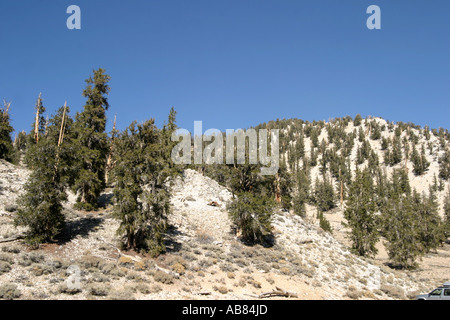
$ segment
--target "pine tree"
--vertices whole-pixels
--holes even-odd
[[[347,204],[347,208],[344,213],[344,215],[351,230],[350,234],[350,238],[352,242],[352,248],[358,255],[365,256],[375,255],[378,252],[375,246],[379,239],[379,236],[377,228],[378,222],[375,213],[377,207],[375,199],[375,193],[373,181],[370,171],[367,169],[363,171],[357,170],[354,181],[350,185]]]
[[[319,225],[321,228],[323,230],[327,232],[332,233],[332,228],[330,223],[325,217],[323,213],[323,212],[318,209],[317,210],[317,218],[319,221]]]
[[[170,168],[171,164],[167,161],[167,141],[165,141],[165,134],[155,126],[153,118],[141,124],[133,123],[115,139],[114,152],[115,165],[112,172],[115,183],[114,194],[115,198],[114,215],[120,222],[118,233],[125,236],[125,247],[129,249],[142,250],[155,256],[164,251],[164,236],[168,226],[167,219],[171,211],[170,202],[170,195],[167,184],[168,180],[173,177],[173,172]]]
[[[231,219],[235,225],[238,233],[242,238],[245,241],[251,244],[259,243],[263,244],[271,241],[272,232],[271,227],[272,214],[275,206],[275,202],[271,197],[260,195],[255,195],[249,192],[244,192],[239,195],[239,197],[232,201],[227,207]]]
[[[362,116],[359,114],[357,114],[354,119],[354,121],[353,125],[356,126],[360,126],[362,122]]]
[[[430,164],[426,159],[424,146],[422,144],[422,150],[420,154],[417,150],[415,146],[414,146],[412,155],[411,160],[413,163],[413,171],[415,175],[421,175],[425,173],[428,169]]]
[[[320,211],[324,212],[328,211],[332,209],[336,206],[335,202],[336,198],[334,188],[332,182],[324,176],[321,182],[318,177],[316,178],[314,190],[314,201]]]
[[[94,71],[93,76],[86,80],[87,86],[82,95],[87,98],[86,103],[82,112],[76,114],[76,121],[74,126],[76,137],[77,150],[76,177],[73,184],[72,189],[79,194],[77,207],[87,210],[91,210],[97,208],[98,204],[98,198],[105,186],[105,173],[108,150],[107,135],[105,132],[106,120],[106,112],[109,106],[106,95],[111,91],[108,85],[110,78],[102,68]]]
[[[450,187],[444,199],[443,209],[444,211],[444,234],[446,238],[450,237]]]
[[[436,196],[430,187],[429,196],[423,195],[422,197],[414,191],[413,196],[413,208],[417,216],[418,226],[418,233],[419,241],[423,247],[424,252],[427,253],[438,248],[445,239],[444,236],[444,227],[442,224],[441,219],[438,213],[439,205],[438,205]]]
[[[439,159],[439,175],[442,179],[447,180],[449,180],[450,178],[450,149],[447,147],[444,152],[444,153]]]
[[[308,202],[309,196],[310,181],[307,173],[303,170],[299,170],[297,174],[297,193],[293,199],[293,205],[294,213],[302,217],[306,217],[306,203]]]
[[[32,172],[27,182],[24,187],[25,193],[18,199],[19,208],[15,222],[16,225],[27,226],[29,229],[27,235],[26,241],[33,245],[54,240],[56,236],[60,233],[64,225],[64,216],[62,212],[62,204],[67,198],[65,190],[69,178],[67,174],[70,170],[73,152],[71,145],[64,142],[63,138],[67,131],[68,127],[63,124],[60,112],[49,121],[49,135],[41,139],[37,142],[29,155],[30,159],[34,163]]]
[[[421,257],[424,253],[423,248],[418,238],[418,222],[412,204],[412,200],[410,195],[406,195],[399,192],[392,192],[388,200],[387,204],[382,213],[383,226],[383,234],[387,240],[386,247],[391,262],[394,267],[411,269],[417,267],[417,258]]]
[[[392,149],[391,156],[391,160],[389,164],[389,165],[393,166],[401,162],[402,161],[402,157],[401,140],[395,136],[393,139]]]
[[[12,161],[13,157],[13,146],[12,142],[11,135],[14,129],[10,124],[10,118],[9,113],[10,103],[4,101],[3,106],[0,107],[0,159],[4,159],[8,161]]]

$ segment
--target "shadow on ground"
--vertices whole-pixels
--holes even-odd
[[[58,244],[62,245],[74,239],[75,237],[80,236],[84,238],[88,237],[89,233],[93,230],[103,222],[103,218],[93,217],[83,217],[81,218],[67,221],[63,230],[56,240],[57,240]]]

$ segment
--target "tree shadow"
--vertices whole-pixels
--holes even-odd
[[[268,233],[270,234],[265,235],[262,241],[251,241],[244,239],[241,235],[236,238],[243,244],[248,247],[252,247],[256,245],[260,245],[265,248],[271,248],[275,246],[276,244],[276,238],[274,234],[272,233]],[[237,229],[233,226],[228,234],[236,236],[237,234]]]
[[[106,206],[112,203],[112,200],[114,195],[111,191],[110,193],[102,193],[99,198],[98,201],[98,203],[99,207],[104,208],[108,207]]]
[[[63,245],[69,242],[75,238],[75,237],[80,236],[83,238],[87,238],[92,230],[103,222],[103,218],[93,217],[83,217],[79,219],[66,221],[65,225],[62,231],[56,239],[58,245]]]
[[[182,244],[176,240],[176,237],[185,235],[185,234],[178,230],[178,228],[172,225],[170,225],[167,231],[165,241],[164,239],[164,244],[166,248],[166,253],[171,253],[178,252],[182,249]]]

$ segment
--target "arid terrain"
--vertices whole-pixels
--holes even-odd
[[[361,258],[350,253],[341,222],[343,218],[340,209],[326,214],[334,229],[333,236],[321,230],[311,209],[305,219],[287,212],[276,212],[273,221],[275,244],[271,247],[243,245],[232,231],[225,205],[231,197],[230,192],[216,182],[192,170],[185,170],[184,175],[172,184],[173,213],[170,218],[170,230],[166,243],[168,252],[156,258],[118,250],[117,220],[111,217],[111,189],[103,194],[104,208],[88,213],[71,209],[76,197],[72,194],[65,206],[67,224],[63,234],[56,243],[42,245],[34,251],[19,240],[4,241],[25,231],[12,225],[16,208],[15,201],[28,175],[28,170],[2,161],[0,165],[0,296],[4,299],[235,299],[269,298],[273,292],[284,294],[274,295],[271,299],[408,299],[421,292],[427,292],[447,279],[449,260],[449,245],[445,245],[437,253],[426,256],[417,271],[396,271],[386,266],[387,257],[382,245],[375,260]],[[75,289],[71,284],[77,274],[81,282]]]

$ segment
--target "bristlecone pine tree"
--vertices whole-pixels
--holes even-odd
[[[11,132],[14,130],[10,123],[9,111],[10,103],[4,102],[0,109],[0,159],[4,159],[8,161],[12,161],[13,144],[12,146]]]
[[[413,171],[415,175],[421,175],[425,173],[428,169],[430,165],[426,158],[424,146],[422,144],[422,149],[420,155],[417,150],[415,146],[414,146],[412,155],[411,160],[413,163]]]
[[[349,189],[347,205],[344,215],[351,230],[350,235],[350,239],[352,243],[352,248],[358,255],[365,256],[375,255],[377,253],[376,244],[379,240],[379,236],[377,228],[378,223],[375,213],[377,207],[375,199],[375,191],[372,177],[369,170],[366,169],[362,171],[357,170],[354,180],[351,184]]]
[[[45,242],[52,241],[61,231],[64,225],[64,216],[62,212],[62,204],[67,198],[65,191],[68,178],[66,174],[71,166],[73,150],[70,144],[64,142],[63,138],[64,134],[68,135],[69,127],[62,124],[63,112],[65,113],[64,119],[69,119],[67,114],[61,108],[57,114],[50,120],[48,129],[49,133],[46,137],[39,140],[30,152],[29,156],[33,164],[33,170],[27,182],[24,187],[25,193],[18,199],[19,207],[15,224],[28,227],[26,240],[29,244],[36,245]]]
[[[96,209],[98,205],[98,199],[105,186],[105,175],[107,156],[109,151],[107,137],[105,130],[106,122],[106,112],[109,107],[107,96],[110,90],[108,83],[110,79],[109,75],[105,74],[105,70],[101,69],[95,70],[93,76],[86,80],[87,86],[82,95],[87,98],[86,103],[82,112],[76,114],[76,120],[74,124],[74,130],[76,139],[77,151],[76,171],[77,175],[71,188],[80,195],[76,207],[88,210]]]
[[[444,211],[444,234],[446,238],[450,237],[450,187],[444,199],[444,203],[443,207]]]
[[[417,217],[416,209],[414,206],[409,184],[409,181],[404,178],[404,170],[396,170],[393,174],[389,187],[386,204],[382,207],[382,233],[388,242],[385,244],[391,262],[394,267],[412,269],[417,267],[417,259],[423,255],[424,249],[419,236],[420,223]]]
[[[114,142],[114,159],[115,165],[111,172],[115,183],[114,195],[115,199],[114,214],[121,222],[118,233],[125,238],[124,244],[125,248],[143,251],[155,256],[164,251],[164,235],[167,229],[167,216],[171,213],[170,202],[170,194],[167,189],[167,181],[178,173],[171,162],[169,149],[171,145],[168,140],[175,129],[175,113],[171,110],[171,116],[167,125],[161,131],[156,127],[153,119],[137,125],[135,121],[123,132],[118,135]]]
[[[270,242],[271,230],[271,224],[272,214],[276,204],[272,197],[257,194],[257,195],[250,192],[244,192],[239,194],[239,196],[229,204],[227,208],[231,218],[235,225],[239,234],[244,241],[251,244],[260,243],[265,243]]]

